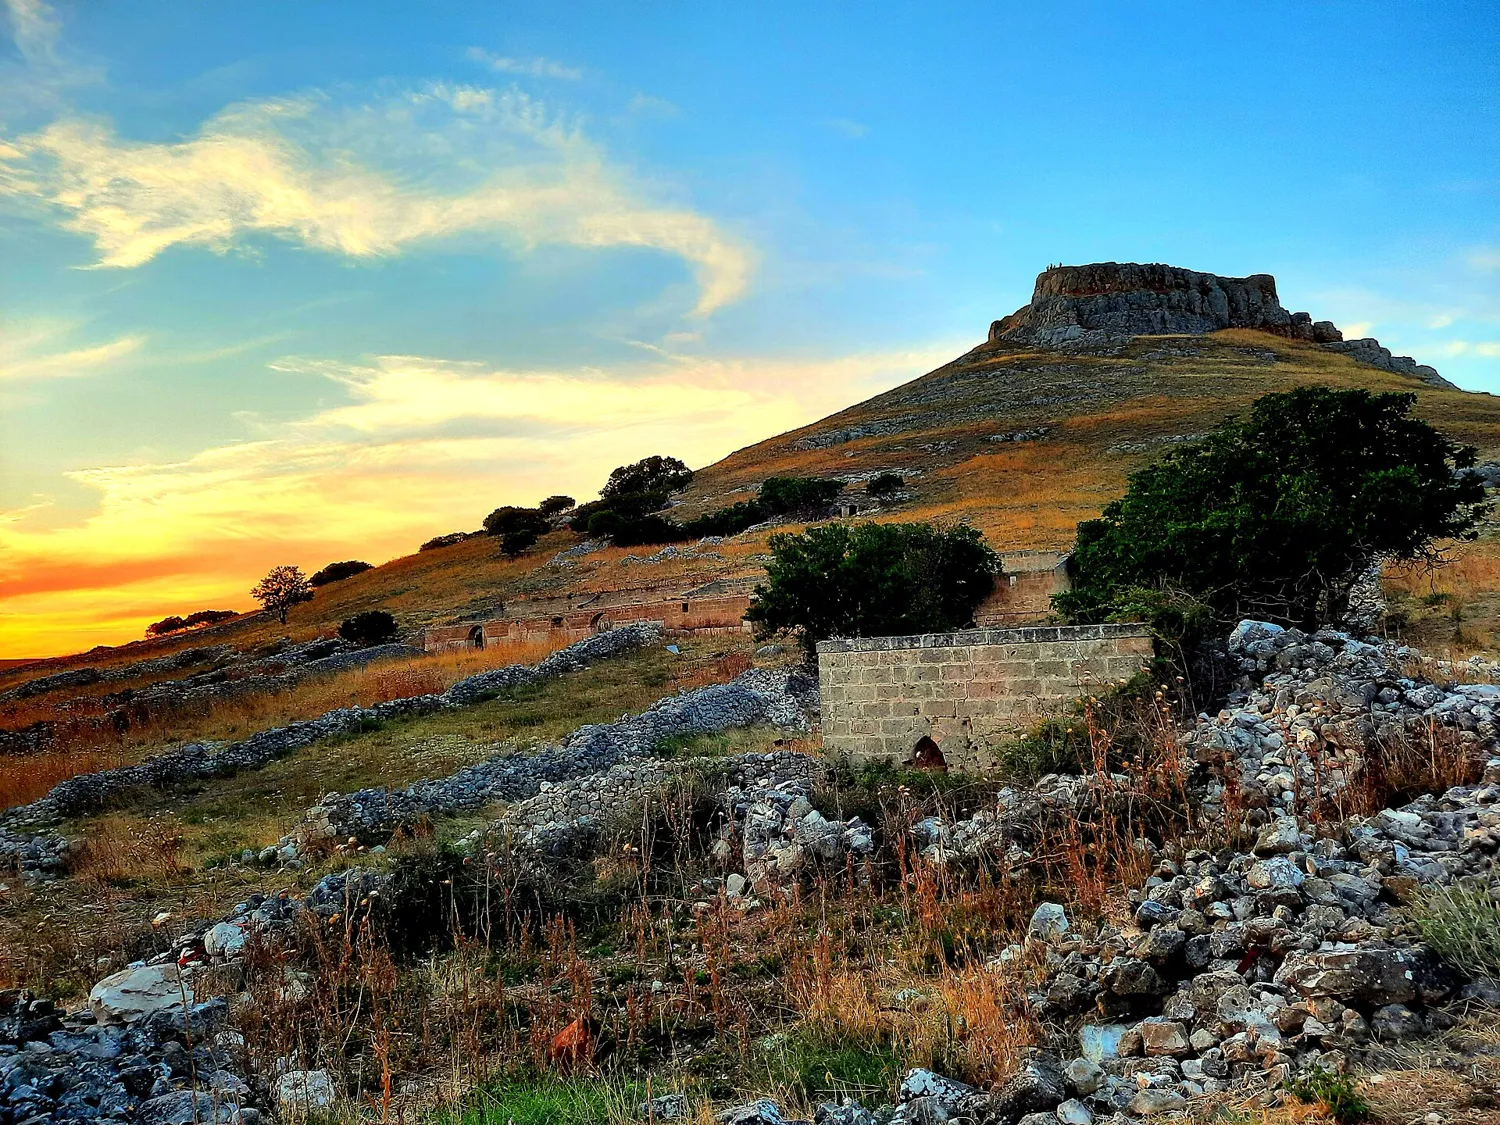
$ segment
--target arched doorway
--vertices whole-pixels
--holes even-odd
[[[931,737],[923,735],[915,745],[910,763],[915,769],[939,772],[946,772],[948,767],[944,756],[938,744]]]
[[[595,633],[599,633],[608,632],[612,627],[612,622],[605,612],[601,612],[596,614],[591,618],[590,625],[591,630]]]
[[[485,648],[485,639],[482,625],[475,625],[470,630],[468,634],[468,643],[470,647],[477,650],[481,650]]]

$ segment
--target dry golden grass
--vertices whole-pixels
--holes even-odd
[[[0,809],[27,804],[45,795],[53,786],[75,775],[113,768],[130,762],[132,757],[117,749],[111,750],[78,749],[54,751],[20,757],[0,757]]]
[[[60,723],[56,749],[36,755],[0,758],[0,809],[28,803],[44,795],[53,785],[75,775],[132,763],[169,744],[205,739],[234,740],[262,730],[343,707],[367,706],[397,698],[443,691],[457,681],[484,670],[514,664],[534,664],[567,642],[563,637],[539,637],[496,642],[481,650],[467,649],[375,664],[303,682],[283,691],[214,698],[201,704],[172,707],[140,717],[124,732],[93,720],[103,713],[102,705],[91,714],[72,700],[60,711],[53,700],[28,700],[16,705],[10,714],[24,716],[18,727],[43,718]]]

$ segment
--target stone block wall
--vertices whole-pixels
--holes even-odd
[[[954,633],[822,641],[818,647],[824,751],[860,762],[884,760],[898,764],[913,762],[920,751],[930,758],[934,742],[943,762],[966,768],[982,768],[991,763],[993,750],[1085,693],[1096,692],[1134,676],[1152,657],[1152,640],[1145,625],[1111,625],[976,629]]]

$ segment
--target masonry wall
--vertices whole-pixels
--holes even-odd
[[[931,738],[948,764],[979,769],[992,763],[994,749],[1080,696],[1131,678],[1152,656],[1152,642],[1146,626],[1129,624],[972,630],[954,633],[823,641],[818,646],[824,751],[860,762],[882,760],[900,764],[912,761],[920,739]]]

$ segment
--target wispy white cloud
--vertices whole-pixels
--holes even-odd
[[[526,59],[498,56],[478,47],[471,47],[467,53],[469,58],[485,65],[495,72],[566,80],[580,80],[583,76],[582,69],[542,57]]]
[[[831,118],[824,121],[824,125],[831,130],[849,139],[861,139],[869,133],[869,126],[846,118]]]
[[[14,41],[24,57],[30,61],[45,61],[53,58],[59,29],[58,23],[50,7],[41,0],[3,0]]]
[[[1443,345],[1443,350],[1445,354],[1452,356],[1472,355],[1487,358],[1500,358],[1500,341],[1479,341],[1453,340]]]
[[[0,383],[88,376],[97,374],[138,350],[145,338],[138,335],[123,336],[103,343],[70,346],[74,326],[56,321],[43,320],[9,325],[0,334]]]
[[[490,233],[523,250],[545,243],[597,248],[639,247],[679,256],[692,266],[700,288],[695,311],[704,315],[739,297],[751,271],[751,252],[710,219],[686,207],[655,205],[580,129],[521,93],[439,85],[388,101],[341,109],[318,95],[233,106],[205,123],[195,136],[176,142],[136,143],[119,137],[107,123],[70,116],[0,147],[0,195],[60,214],[62,225],[94,241],[100,268],[137,268],[173,246],[201,246],[224,253],[254,234],[275,236],[323,251],[362,259],[399,254],[415,245],[476,233]]]

